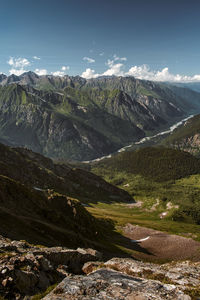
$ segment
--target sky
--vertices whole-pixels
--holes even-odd
[[[40,75],[51,74],[59,76],[68,75],[79,75],[86,78],[98,77],[103,75],[132,76],[143,79],[162,81],[172,81],[187,82],[200,81],[200,0],[33,0],[0,0],[0,72],[7,75],[14,74],[18,75],[30,70]]]

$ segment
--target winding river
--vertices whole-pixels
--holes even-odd
[[[118,152],[119,153],[124,151],[128,148],[132,147],[133,145],[137,145],[145,143],[147,141],[149,141],[159,136],[161,136],[172,133],[174,130],[183,124],[188,120],[194,116],[195,115],[189,115],[189,116],[176,123],[173,125],[168,129],[164,131],[157,133],[156,135],[145,137],[140,140],[129,145],[125,146],[121,148],[117,151],[111,154],[97,158],[93,160],[86,161],[82,161],[82,163],[86,163],[97,162],[102,160],[106,158],[110,158],[111,157]]]

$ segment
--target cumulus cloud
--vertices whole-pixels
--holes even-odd
[[[13,74],[18,76],[28,71],[25,68],[31,65],[30,61],[27,60],[29,59],[19,57],[19,58],[10,57],[8,61],[6,62],[12,67],[9,71],[10,74]]]
[[[10,75],[14,74],[15,75],[19,76],[27,71],[24,69],[17,69],[13,68],[9,70]]]
[[[60,70],[52,72],[50,73],[54,76],[58,76],[62,77],[66,75],[66,71],[70,69],[69,66],[62,66]]]
[[[33,56],[33,59],[36,60],[40,60],[41,58],[37,56]]]
[[[62,77],[67,74],[64,73],[66,72],[61,71],[57,70],[59,71],[52,72],[50,73],[54,76],[58,76]]]
[[[45,69],[35,69],[35,71],[34,71],[37,75],[42,76],[43,75],[47,75],[47,70]]]
[[[108,59],[106,63],[106,64],[108,67],[108,69],[104,72],[101,74],[95,73],[95,70],[88,68],[83,72],[81,76],[84,78],[88,79],[91,78],[95,78],[99,76],[124,76],[124,73],[122,69],[124,66],[125,65],[116,61],[122,61],[127,59],[125,58],[121,58],[115,55],[114,55],[112,59]]]
[[[134,66],[130,68],[128,72],[123,75],[133,76],[139,79],[149,80],[154,81],[160,81],[165,82],[163,81],[176,82],[191,82],[200,81],[200,74],[195,75],[191,76],[176,74],[174,74],[170,73],[168,68],[166,67],[161,70],[155,71],[156,70],[151,70],[148,65],[143,65],[139,66]]]
[[[104,52],[102,52],[98,55],[103,56],[104,54]]]
[[[154,81],[169,82],[196,82],[200,81],[200,74],[198,74],[191,76],[176,74],[174,74],[170,72],[168,67],[166,67],[160,70],[151,70],[149,66],[145,64],[138,66],[137,65],[133,66],[126,72],[123,70],[125,66],[124,63],[127,59],[126,57],[120,57],[115,54],[114,54],[112,58],[107,60],[106,64],[109,68],[107,70],[100,74],[96,73],[95,70],[88,68],[83,72],[81,76],[87,79],[91,78],[95,78],[99,76],[132,76],[139,79]]]
[[[97,77],[101,76],[101,74],[95,73],[95,71],[89,68],[87,68],[81,75],[83,78],[88,79],[93,78],[97,78]]]
[[[94,63],[96,61],[92,58],[87,57],[83,57],[83,60],[87,61],[89,63]]]
[[[121,69],[124,65],[120,63],[116,63],[118,64],[111,64],[109,65],[109,69],[108,69],[101,75],[106,76],[114,76],[112,75],[119,76],[123,76],[124,74],[124,73]]]
[[[25,67],[29,66],[31,63],[25,58],[20,58],[22,57],[16,58],[10,57],[9,61],[8,62],[9,65],[15,68],[19,68],[23,69]]]

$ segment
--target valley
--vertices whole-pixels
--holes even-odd
[[[164,84],[140,80],[130,77],[105,77],[87,80],[80,77],[72,77],[38,76],[31,71],[20,76],[1,77],[0,91],[0,232],[2,243],[0,247],[0,260],[3,267],[1,276],[5,286],[0,289],[0,296],[16,297],[17,290],[22,300],[27,295],[35,297],[36,293],[41,293],[40,299],[50,292],[64,278],[74,278],[78,275],[85,281],[83,273],[95,270],[94,276],[102,276],[105,267],[108,272],[124,270],[127,260],[151,265],[151,269],[155,271],[157,265],[164,266],[173,262],[190,260],[192,267],[200,261],[200,161],[197,152],[184,150],[198,148],[198,142],[190,146],[191,136],[195,136],[199,131],[200,94],[184,87],[174,87]],[[167,279],[161,275],[153,275],[149,269],[148,274],[134,271],[135,276],[151,280],[158,279],[163,285]],[[71,258],[63,262],[62,254],[67,258],[71,251],[79,257],[84,252],[80,265],[70,263]],[[187,284],[187,295],[198,294],[198,289]],[[23,275],[33,281],[33,289],[29,283],[23,286]],[[10,276],[4,276],[4,268],[11,265]],[[120,261],[116,266],[110,267],[116,258]],[[107,260],[112,261],[110,266],[106,268]],[[99,252],[91,257],[88,253]],[[96,254],[101,262],[96,262]],[[41,282],[38,290],[36,282]],[[51,277],[46,270],[51,270]],[[185,291],[181,286],[180,293]],[[42,257],[38,258],[39,252]]]
[[[109,158],[116,154],[127,150],[133,150],[135,145],[143,145],[147,144],[147,145],[155,140],[157,144],[158,142],[157,138],[159,137],[163,138],[161,140],[161,142],[165,135],[166,135],[170,134],[180,126],[185,124],[189,119],[193,118],[193,115],[191,115],[187,117],[171,126],[170,127],[170,128],[164,131],[162,131],[152,136],[149,136],[145,137],[138,141],[134,143],[121,148],[116,152],[114,153],[112,153],[106,156],[100,157],[90,161],[83,161],[83,163],[90,163],[100,161],[106,158]]]
[[[14,0],[8,1],[2,0],[0,10],[1,37],[0,58],[0,300],[200,300],[200,63],[199,56],[200,1],[196,0],[142,0],[59,0]]]
[[[153,136],[164,131],[174,124],[200,111],[200,93],[181,87],[174,87],[163,84],[140,80],[130,77],[119,77],[111,76],[87,80],[78,76],[73,77],[68,76],[58,77],[49,75],[39,76],[32,72],[28,72],[18,76],[6,76],[1,78],[0,83],[0,138],[3,143],[12,146],[25,147],[54,159],[77,161],[86,161],[105,156],[149,136]]]

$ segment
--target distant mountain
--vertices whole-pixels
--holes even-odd
[[[56,77],[52,75],[39,76],[31,71],[18,76],[12,75],[7,77],[2,75],[0,79],[0,141],[9,145],[26,147],[53,158],[77,160],[90,160],[113,152],[124,146],[140,139],[151,132],[157,132],[192,112],[200,112],[200,93],[195,92],[188,89],[175,87],[170,85],[138,80],[132,77],[103,77],[87,80],[78,76],[72,77],[68,76]]]
[[[178,87],[184,87],[188,89],[190,89],[197,92],[200,92],[200,82],[191,82],[187,83],[176,83],[174,84]]]

